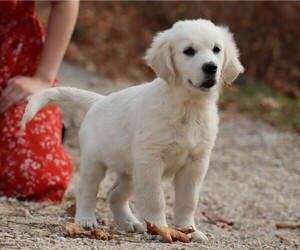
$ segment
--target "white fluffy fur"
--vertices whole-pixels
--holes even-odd
[[[191,226],[195,228],[194,215],[198,200],[201,184],[207,171],[218,128],[217,102],[222,83],[231,83],[243,70],[238,58],[239,54],[231,34],[227,28],[216,26],[209,21],[200,19],[189,21],[179,21],[170,29],[158,34],[154,39],[152,46],[147,52],[146,61],[158,76],[154,81],[122,90],[106,97],[93,93],[71,88],[60,88],[44,90],[31,98],[22,121],[23,126],[31,119],[40,108],[50,102],[73,101],[89,109],[82,123],[79,134],[81,151],[80,180],[77,191],[77,209],[75,221],[85,227],[96,227],[97,223],[95,215],[96,197],[99,185],[105,174],[107,168],[117,171],[117,180],[107,195],[110,207],[118,226],[128,232],[144,232],[142,218],[159,225],[167,226],[165,214],[165,201],[162,189],[162,180],[167,177],[173,177],[175,189],[175,224],[180,227]],[[208,62],[213,62],[218,67],[216,75],[217,84],[206,92],[197,87],[206,79],[201,67]],[[139,221],[133,214],[129,206],[129,199],[134,192]],[[206,236],[198,230],[191,235],[195,241],[206,240]],[[188,47],[193,47],[197,53],[191,58],[182,52]],[[215,45],[220,46],[221,52],[216,54],[211,51]]]

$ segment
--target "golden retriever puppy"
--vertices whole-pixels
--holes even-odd
[[[152,82],[128,88],[106,96],[73,88],[60,87],[41,91],[32,97],[28,105],[22,121],[22,127],[45,105],[51,103],[72,102],[83,106],[87,111],[79,132],[81,153],[80,178],[76,198],[76,222],[85,227],[98,227],[95,215],[96,199],[99,185],[108,167],[117,172],[117,180],[108,194],[108,200],[117,225],[127,232],[144,232],[143,219],[167,227],[165,212],[165,201],[162,185],[163,179],[171,177],[174,181],[175,195],[175,224],[180,227],[192,226],[196,229],[194,215],[198,202],[200,188],[209,166],[210,156],[217,134],[219,121],[217,103],[222,85],[233,82],[244,69],[239,60],[239,54],[232,35],[225,26],[217,26],[208,20],[198,19],[177,22],[168,30],[157,34],[145,58],[149,66],[153,69],[157,76]],[[197,230],[191,235],[194,241],[207,240],[206,236],[201,231]],[[129,200],[134,192],[138,217],[131,212]]]

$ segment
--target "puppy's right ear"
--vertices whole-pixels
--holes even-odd
[[[146,54],[145,59],[147,63],[153,70],[156,74],[159,77],[163,79],[168,82],[173,82],[175,79],[175,69],[172,55],[171,51],[170,40],[170,32],[171,31],[167,30],[166,31],[159,33],[155,36],[153,40],[152,45],[147,51]]]
[[[239,51],[233,38],[233,35],[226,26],[221,26],[221,29],[224,35],[225,52],[224,56],[225,58],[221,76],[223,80],[226,84],[230,84],[236,79],[238,75],[244,72],[244,68],[241,63],[239,59]]]

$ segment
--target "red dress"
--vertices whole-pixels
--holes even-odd
[[[66,189],[70,179],[72,171],[72,162],[69,156],[62,146],[61,138],[62,132],[62,118],[60,110],[57,106],[47,106],[38,113],[32,121],[28,123],[26,131],[24,135],[17,134],[20,128],[19,123],[26,106],[24,103],[23,105],[13,106],[0,115],[0,196],[3,195],[27,200],[60,202]],[[34,1],[0,1],[0,94],[6,86],[9,79],[17,75],[28,76],[32,76],[36,71],[41,54],[45,37],[45,33],[39,22],[37,17],[34,12]]]

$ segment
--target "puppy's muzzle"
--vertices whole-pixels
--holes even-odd
[[[211,88],[216,84],[215,77],[217,71],[217,67],[214,63],[210,62],[209,63],[205,63],[202,67],[203,72],[206,74],[206,81],[201,84],[201,89],[205,90],[209,90]]]

